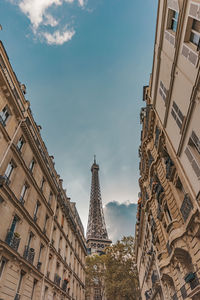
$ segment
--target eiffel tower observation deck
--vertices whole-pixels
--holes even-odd
[[[94,157],[94,162],[91,168],[92,176],[91,188],[89,213],[87,231],[87,236],[86,234],[87,242],[88,254],[101,254],[103,253],[105,248],[111,244],[112,242],[108,237],[104,216],[100,189],[99,176],[98,171],[99,173],[99,166],[96,162],[96,157]]]

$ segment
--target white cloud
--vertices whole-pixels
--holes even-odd
[[[53,9],[60,7],[65,3],[74,3],[75,0],[18,0],[14,1],[14,0],[9,1],[18,5],[20,9],[29,19],[32,25],[32,29],[34,34],[39,37],[43,36],[48,44],[56,44],[61,45],[71,39],[75,33],[74,28],[66,30],[64,28],[60,28],[61,24],[53,15]],[[58,27],[54,33],[50,33],[47,29],[44,33],[41,29],[41,26],[46,26],[48,29],[48,26],[54,27]],[[76,0],[80,6],[84,8],[85,0]],[[49,11],[50,7],[52,12],[50,15]]]
[[[78,0],[79,4],[79,5],[83,7],[84,5],[84,0]]]
[[[53,34],[46,32],[42,33],[42,34],[46,40],[48,44],[53,45],[53,44],[60,45],[61,45],[66,42],[70,40],[72,40],[71,39],[75,33],[75,31],[73,30],[67,30],[63,32],[57,31],[56,30]]]

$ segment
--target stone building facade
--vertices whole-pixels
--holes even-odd
[[[140,117],[142,125],[141,144],[139,148],[140,162],[140,177],[139,181],[141,192],[139,196],[136,230],[136,255],[142,299],[170,299],[174,300],[181,299],[200,299],[200,54],[200,1],[180,0],[158,0],[158,9],[154,52],[152,73],[150,77],[149,86],[144,87],[143,99],[146,103],[142,109]]]
[[[25,97],[26,87],[19,83],[13,71],[2,43],[0,43],[0,300],[62,300],[66,299],[85,300],[85,257],[87,253],[83,227],[75,203],[71,202],[62,186],[62,181],[55,170],[53,156],[50,156],[40,134],[41,127],[36,124],[30,109],[30,104]]]

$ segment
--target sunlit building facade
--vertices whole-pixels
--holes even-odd
[[[159,0],[158,7],[153,65],[149,86],[144,87],[143,99],[146,103],[140,115],[142,125],[141,144],[139,150],[140,160],[140,177],[139,181],[141,192],[139,196],[136,232],[136,255],[142,299],[164,299],[168,300],[187,299],[200,300],[200,154],[200,69],[199,65],[200,35],[200,1],[179,0]]]
[[[54,167],[54,157],[50,156],[40,134],[41,127],[36,124],[30,109],[30,104],[25,97],[26,89],[24,85],[20,84],[12,68],[2,43],[0,43],[0,300],[62,300],[66,299],[85,300],[85,257],[87,253],[83,227],[75,203],[71,202],[62,186],[62,182]]]

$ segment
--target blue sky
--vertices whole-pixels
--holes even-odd
[[[69,197],[76,202],[82,220],[86,228],[89,205],[89,200],[91,176],[90,168],[95,154],[100,165],[100,179],[103,204],[115,201],[119,203],[131,203],[137,201],[139,171],[138,146],[140,142],[140,133],[139,112],[142,105],[142,89],[148,82],[152,64],[157,4],[157,0],[90,0],[86,1],[77,0],[0,0],[0,23],[3,27],[0,35],[19,81],[27,85],[27,98],[31,103],[31,108],[37,123],[42,126],[42,135],[48,148],[50,155],[54,155],[57,171],[63,179]]]

